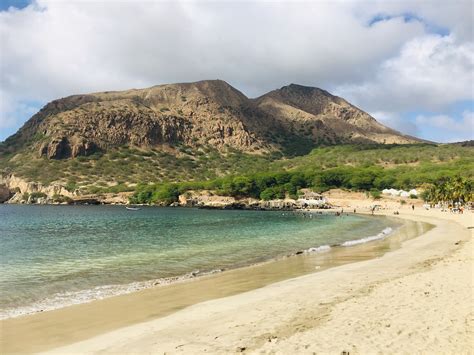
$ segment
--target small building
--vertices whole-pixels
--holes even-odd
[[[323,195],[310,191],[305,191],[303,195],[297,201],[297,202],[302,208],[313,207],[318,207],[325,204],[327,201],[324,197]]]

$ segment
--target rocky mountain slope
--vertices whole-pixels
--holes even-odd
[[[401,134],[380,124],[372,117],[344,100],[320,89],[291,84],[255,99],[250,99],[224,81],[213,80],[191,83],[160,85],[145,89],[75,95],[50,102],[26,122],[18,132],[0,144],[0,184],[9,188],[9,194],[14,192],[24,201],[26,194],[54,196],[70,197],[64,189],[71,194],[96,194],[100,191],[110,190],[117,193],[132,191],[137,183],[208,180],[228,175],[240,175],[268,170],[273,161],[306,154],[318,145],[332,145],[342,143],[415,143],[419,140]]]
[[[406,136],[377,122],[373,117],[342,99],[318,88],[308,87],[292,84],[279,89],[272,91],[254,100],[259,108],[273,117],[288,129],[292,130],[316,143],[322,142],[331,144],[346,143],[386,143],[391,144],[396,143],[403,144],[419,141],[415,138]]]
[[[143,149],[185,145],[192,149],[201,146],[212,146],[220,151],[230,148],[247,153],[289,152],[299,145],[309,148],[320,143],[326,144],[367,142],[382,143],[412,143],[418,140],[403,135],[378,123],[374,118],[342,99],[320,89],[291,84],[255,99],[250,99],[224,81],[212,80],[192,83],[161,85],[146,89],[76,95],[53,101],[44,107],[28,121],[21,129],[2,144],[0,154],[13,154],[25,151],[33,151],[40,157],[51,159],[64,159],[90,155],[94,153],[126,145]]]

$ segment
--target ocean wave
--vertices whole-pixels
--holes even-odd
[[[351,246],[352,246],[369,242],[376,240],[384,239],[386,237],[391,233],[392,233],[393,229],[390,227],[384,228],[381,232],[374,236],[365,237],[360,239],[353,240],[347,241],[339,245],[344,247]]]
[[[196,270],[180,276],[162,278],[140,282],[135,282],[123,285],[107,285],[79,291],[57,293],[49,297],[26,306],[12,307],[0,310],[0,320],[9,318],[13,318],[25,315],[49,311],[69,306],[86,303],[111,297],[130,293],[154,287],[163,286],[188,280],[194,278],[218,273],[223,271],[223,269],[216,269],[207,272],[203,272]]]
[[[321,245],[323,246],[316,247],[312,247],[304,251],[307,253],[320,253],[329,251],[332,248],[328,245]]]

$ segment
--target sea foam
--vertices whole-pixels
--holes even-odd
[[[307,253],[320,253],[329,251],[332,248],[328,245],[321,245],[323,246],[316,247],[312,247],[304,251]]]
[[[386,237],[394,230],[390,227],[388,227],[382,230],[383,231],[376,235],[354,240],[350,240],[345,242],[340,245],[344,247],[351,246],[352,246],[369,242],[376,240],[384,239]]]

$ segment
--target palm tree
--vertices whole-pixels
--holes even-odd
[[[457,202],[463,204],[473,201],[473,180],[458,176],[457,177],[445,178],[440,179],[437,183],[428,185],[423,196],[425,200],[434,203],[440,203],[444,204],[446,203],[453,204]]]

